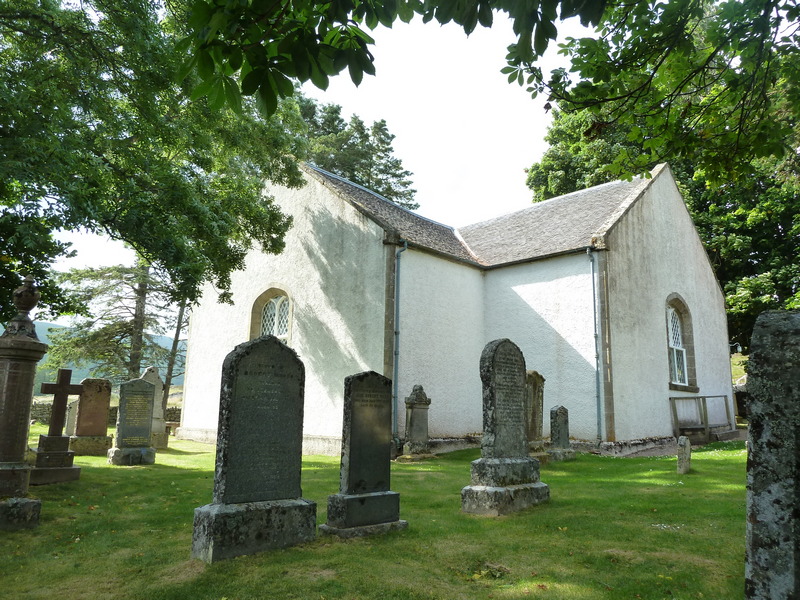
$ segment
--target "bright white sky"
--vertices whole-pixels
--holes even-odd
[[[525,208],[530,204],[532,193],[525,186],[525,168],[540,159],[547,146],[543,140],[550,119],[543,109],[545,98],[531,99],[522,87],[509,83],[500,70],[505,64],[506,47],[515,40],[510,22],[499,17],[491,29],[478,28],[469,37],[456,25],[423,24],[419,18],[410,24],[397,23],[392,29],[381,28],[373,32],[376,76],[366,76],[358,89],[351,81],[346,71],[331,79],[330,88],[324,92],[310,85],[304,88],[306,94],[322,102],[340,104],[345,119],[356,113],[368,124],[385,118],[390,132],[396,136],[394,143],[395,154],[412,173],[421,215],[448,225],[459,227]],[[115,245],[93,236],[68,235],[79,257],[57,263],[58,270],[81,266],[95,266],[132,262],[132,255],[118,252]],[[558,58],[553,43],[542,65],[549,70]]]

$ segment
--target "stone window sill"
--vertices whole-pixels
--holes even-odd
[[[668,388],[673,391],[679,391],[693,393],[697,393],[700,391],[698,386],[692,385],[685,385],[670,383]]]

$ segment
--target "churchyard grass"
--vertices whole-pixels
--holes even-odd
[[[71,599],[304,599],[458,600],[485,599],[583,599],[742,598],[745,518],[745,451],[743,442],[716,443],[694,451],[691,473],[677,476],[675,457],[613,458],[579,454],[576,461],[544,464],[540,477],[551,487],[551,502],[503,517],[484,517],[460,513],[460,489],[469,483],[469,462],[479,457],[479,450],[458,451],[426,462],[393,464],[391,489],[401,494],[401,518],[409,520],[409,529],[380,537],[344,540],[322,536],[310,544],[210,564],[190,559],[193,508],[211,502],[214,456],[213,447],[171,438],[169,450],[158,452],[155,466],[111,467],[103,457],[76,457],[82,469],[80,481],[31,488],[31,493],[42,499],[42,516],[38,529],[0,534],[0,571],[4,598],[49,598],[66,593]],[[338,458],[313,456],[304,458],[303,496],[318,503],[318,524],[325,523],[327,496],[339,490]],[[34,425],[31,440],[46,428]]]

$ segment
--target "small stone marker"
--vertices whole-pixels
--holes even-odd
[[[543,437],[543,403],[545,378],[541,374],[536,371],[527,371],[526,378],[526,413],[527,435],[530,449],[536,451],[543,450],[544,446]]]
[[[153,384],[155,391],[155,397],[153,407],[152,430],[151,436],[152,440],[151,446],[157,449],[168,449],[168,435],[166,429],[166,422],[164,416],[164,407],[162,402],[164,389],[164,384],[156,367],[150,365],[142,374],[140,378]]]
[[[155,463],[155,450],[151,445],[152,414],[155,390],[152,383],[139,379],[135,379],[120,384],[120,396],[114,447],[107,451],[108,464],[129,466]]]
[[[556,461],[574,460],[575,456],[575,451],[571,449],[569,438],[569,416],[566,407],[559,405],[551,409],[550,414],[550,421],[551,445],[548,451],[551,460]]]
[[[483,386],[483,420],[484,430],[482,439],[481,458],[471,464],[471,485],[461,489],[462,512],[495,516],[520,510],[549,500],[549,487],[539,480],[539,461],[528,456],[528,444],[526,430],[526,409],[525,360],[519,348],[507,338],[487,343],[480,360],[480,373]]]
[[[33,283],[32,278],[28,277],[22,286],[14,290],[13,299],[19,314],[9,322],[0,338],[0,530],[7,531],[33,528],[38,526],[41,509],[41,500],[28,497],[29,482],[31,467],[25,462],[35,375],[37,363],[46,353],[48,346],[38,340],[33,323],[28,315],[38,302],[39,293]]]
[[[70,439],[70,449],[78,455],[101,456],[106,456],[112,445],[112,438],[107,433],[108,421],[111,393],[111,383],[108,379],[86,378],[81,381],[82,389],[78,403],[75,432]]]
[[[64,434],[68,436],[74,436],[75,432],[78,408],[78,400],[75,400],[68,402],[67,407]]]
[[[769,311],[759,315],[753,331],[748,369],[749,417],[745,582],[745,597],[749,600],[787,600],[800,598],[800,492],[800,381],[800,311]]]
[[[415,385],[410,396],[405,399],[406,411],[406,441],[403,448],[403,457],[430,456],[428,425],[428,413],[431,402],[421,385]]]
[[[680,436],[677,443],[678,448],[677,457],[677,474],[686,474],[690,472],[691,468],[691,443],[688,437],[684,436]]]
[[[59,369],[57,373],[57,383],[42,383],[40,392],[54,395],[48,435],[40,435],[38,446],[34,452],[35,456],[35,464],[30,476],[30,485],[42,485],[77,480],[80,476],[80,467],[73,466],[75,453],[69,450],[69,436],[63,436],[63,429],[65,424],[68,399],[69,395],[78,395],[82,390],[82,386],[70,383],[72,373],[71,369]]]
[[[321,532],[347,538],[376,534],[407,527],[407,522],[399,519],[399,493],[390,491],[390,472],[392,433],[392,397],[391,380],[377,373],[370,371],[345,378],[344,397],[344,411],[340,476],[340,492],[328,497],[327,524],[320,527]]]
[[[302,437],[305,373],[303,364],[294,351],[272,336],[265,336],[237,346],[223,362],[214,488],[212,503],[195,509],[192,548],[192,556],[209,563],[238,556],[294,545],[313,540],[316,532],[316,503],[301,498]]]

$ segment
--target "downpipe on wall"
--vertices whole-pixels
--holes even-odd
[[[597,440],[598,444],[602,442],[602,413],[601,390],[601,360],[599,342],[598,319],[596,273],[595,257],[592,249],[590,246],[587,250],[587,256],[589,257],[591,269],[592,293],[592,304],[595,357],[595,374],[597,429]]]
[[[394,331],[393,372],[392,383],[393,389],[392,393],[393,397],[392,408],[392,434],[396,444],[399,445],[398,405],[398,383],[400,348],[400,330],[399,326],[400,310],[400,276],[401,254],[408,249],[408,241],[401,238],[402,247],[395,251],[395,275],[394,298]]]

